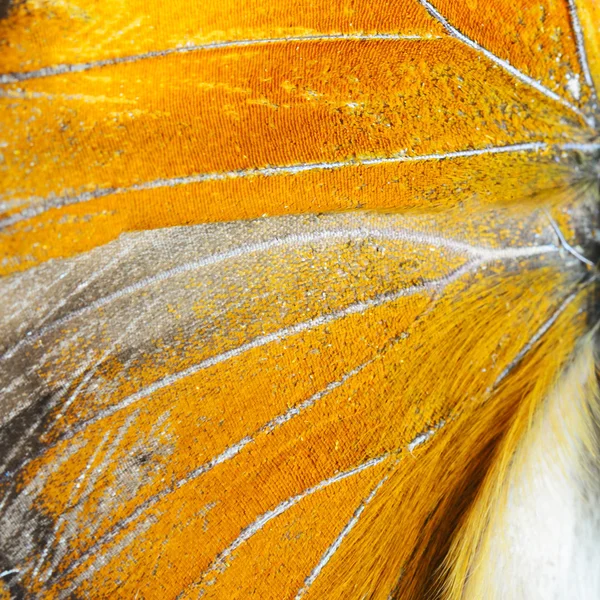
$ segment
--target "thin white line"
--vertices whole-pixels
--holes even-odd
[[[328,324],[349,316],[362,313],[369,310],[421,292],[436,291],[443,288],[486,262],[500,259],[496,255],[487,260],[482,260],[468,263],[448,275],[397,291],[379,295],[369,300],[354,303],[331,313],[313,318],[259,337],[225,352],[205,359],[181,371],[164,377],[150,384],[113,405],[101,410],[92,417],[71,427],[61,439],[69,439],[90,425],[108,417],[177,382],[199,372],[237,357],[249,351]],[[553,246],[546,247],[525,248],[518,252],[514,251],[506,256],[512,259],[520,257],[540,255],[549,251],[557,253],[557,248]]]
[[[249,351],[328,324],[354,314],[360,314],[368,310],[420,292],[425,292],[438,289],[457,279],[465,273],[471,271],[472,265],[468,264],[457,270],[451,275],[394,292],[380,295],[368,300],[351,304],[344,308],[325,315],[321,315],[313,318],[259,337],[225,352],[212,356],[181,371],[164,377],[130,395],[119,402],[100,411],[92,417],[75,425],[68,430],[69,438],[89,425],[110,416],[171,385],[182,379],[189,377],[201,371],[232,359]]]
[[[352,469],[335,475],[298,494],[287,499],[271,510],[266,512],[258,517],[254,522],[242,530],[238,537],[218,555],[206,571],[201,575],[201,579],[191,586],[197,586],[209,574],[223,567],[228,557],[244,543],[262,529],[268,522],[284,513],[305,498],[333,484],[358,474],[363,471],[374,467],[390,457],[391,453],[387,452],[377,457],[370,460]]]
[[[521,249],[496,250],[476,247],[448,238],[418,233],[405,229],[382,229],[366,227],[359,227],[355,229],[329,230],[311,234],[292,234],[288,236],[241,246],[228,251],[210,256],[206,258],[176,266],[160,273],[141,280],[69,313],[47,325],[35,330],[30,331],[0,356],[0,361],[7,360],[23,347],[31,345],[47,334],[71,321],[89,312],[100,309],[113,302],[173,277],[253,253],[267,252],[272,249],[288,246],[298,246],[330,240],[352,240],[369,238],[403,241],[442,247],[452,251],[486,259],[501,259],[520,257]],[[551,251],[549,246],[541,246],[541,253]]]
[[[127,254],[131,253],[133,249],[131,244],[120,248],[110,259],[98,269],[92,272],[84,281],[80,281],[78,285],[61,299],[58,303],[55,304],[47,314],[44,314],[44,319],[42,323],[46,322],[54,315],[65,305],[67,304],[72,297],[89,288],[92,283],[102,277],[102,275],[123,258]],[[74,265],[78,270],[78,266]]]
[[[220,566],[219,560],[225,560],[234,550],[260,530],[269,521],[278,516],[309,495],[332,484],[359,473],[380,463],[390,456],[401,453],[401,449],[386,453],[368,461],[348,471],[337,474],[330,478],[319,483],[305,491],[282,502],[274,509],[262,515],[242,531],[236,540],[216,557],[212,564],[202,577]],[[116,525],[116,529],[99,540],[62,571],[55,580],[55,584],[65,577],[89,558],[100,547],[112,539],[130,523],[143,513],[148,507],[148,500],[128,517]],[[233,457],[248,443],[248,438],[243,438],[239,443],[227,449],[220,455],[202,467],[196,470],[196,476]],[[94,572],[95,564],[78,577],[78,582],[70,587],[66,593],[71,592]],[[372,361],[368,361],[347,374],[340,380],[340,384],[355,374]],[[258,431],[268,432],[267,428],[277,421],[277,417]],[[177,487],[181,487],[190,480],[189,476],[179,481]],[[159,495],[161,499],[175,488],[170,488]],[[438,430],[446,423],[443,421],[433,429]],[[410,446],[423,434],[421,434],[406,446]],[[375,492],[390,474],[376,487]],[[196,586],[200,584],[201,580],[191,585]],[[371,498],[365,501],[365,505],[369,502]],[[432,436],[428,436],[426,441]]]
[[[0,572],[0,578],[3,578],[10,575],[15,574],[17,574],[21,571],[18,569],[9,569],[11,570],[6,570],[2,572]]]
[[[335,553],[340,547],[343,541],[347,536],[356,524],[365,508],[373,499],[381,487],[391,475],[388,473],[376,485],[367,498],[363,500],[348,523],[346,525],[333,543],[326,551],[319,562],[306,579],[303,586],[296,595],[295,600],[300,600],[306,593]],[[437,425],[422,433],[417,435],[407,446],[408,451],[412,453],[415,448],[425,443],[440,429],[445,425],[445,420],[442,419]],[[400,459],[390,468],[393,469]]]
[[[22,302],[23,292],[17,293],[10,294],[14,300],[11,303],[10,308],[5,305],[5,310],[2,316],[4,322],[17,321],[22,322],[26,320],[19,317],[29,308],[26,303]],[[62,283],[63,279],[72,275],[77,265],[74,260],[61,271],[60,276],[56,277],[43,288],[45,294],[47,294],[56,286]],[[22,288],[35,286],[35,278],[31,277],[31,270],[28,273],[30,279],[15,277],[9,286],[4,287],[4,295],[8,296],[8,292],[14,292],[14,288],[21,286]],[[56,309],[52,307],[52,315]],[[14,306],[18,302],[18,307]],[[18,301],[15,301],[17,297]]]
[[[54,315],[74,296],[80,292],[85,290],[96,280],[100,277],[116,263],[127,253],[132,251],[131,245],[121,249],[108,261],[98,269],[92,272],[91,275],[77,285],[74,289],[63,295],[59,302],[55,303],[48,312],[43,315],[42,324],[47,322]],[[11,317],[13,319],[25,310],[28,305],[22,299],[21,295],[21,307]],[[62,273],[68,275],[75,269],[80,267],[74,260],[68,270]],[[15,344],[13,348],[20,345],[32,335],[36,335],[34,331],[29,331],[27,336]],[[50,284],[49,288],[44,289],[44,294],[48,296],[47,291],[61,281],[59,277]],[[12,381],[3,392],[8,393],[15,387]],[[11,350],[10,347],[4,354],[0,355],[0,362],[4,359]],[[36,331],[44,329],[44,325]]]
[[[560,145],[560,149],[564,151],[569,151],[576,150],[585,153],[593,153],[600,152],[600,143],[577,143],[565,143]]]
[[[334,382],[297,407],[293,407],[283,414],[275,418],[264,426],[256,434],[270,431],[284,423],[337,387],[341,385],[349,378],[364,368],[366,363],[346,375],[338,382]],[[225,461],[235,456],[249,443],[253,441],[252,437],[245,437],[233,446],[228,448],[218,456],[180,480],[175,486],[178,488]],[[224,354],[207,360],[183,372],[162,380],[125,399],[125,405],[129,405],[134,401],[141,399],[138,395],[151,393],[153,388],[160,388],[167,384],[166,380],[172,377],[179,378],[189,375],[192,368],[195,372],[210,362],[220,362],[225,359]],[[542,254],[543,250],[558,251],[554,246],[515,249],[510,248],[504,251],[492,252],[491,259],[495,260],[501,256],[507,254],[512,258]],[[356,305],[352,305],[341,311],[320,318],[321,324],[340,317],[357,312]],[[118,531],[112,533],[113,537],[149,507],[144,504],[121,523],[120,522]],[[408,445],[409,451],[428,440],[433,434],[434,429],[419,435]],[[306,325],[309,321],[290,328],[286,331],[282,330],[266,337],[274,336],[279,339],[290,330],[301,329],[306,329]],[[61,574],[61,578],[66,575],[84,559],[89,556],[91,552],[87,552],[80,559],[71,565]],[[447,278],[446,284],[460,276],[465,271],[470,270],[468,264]],[[264,338],[249,343],[230,352],[238,353],[246,350],[245,346],[255,345],[257,341],[261,345],[265,343]],[[406,294],[411,289],[393,293],[392,296],[399,297]],[[79,430],[89,424],[91,420],[86,423],[80,424]],[[381,303],[382,297],[370,301]],[[170,490],[166,490],[160,497],[167,494]],[[384,296],[384,301],[392,301]],[[367,303],[356,303],[360,306]],[[102,419],[104,414],[97,417]],[[436,286],[440,286],[441,280]]]
[[[7,518],[11,519],[11,514],[16,504],[22,504],[22,502],[16,502],[19,498],[31,501],[40,494],[43,489],[45,482],[50,476],[61,468],[63,464],[70,460],[73,455],[86,447],[88,442],[85,440],[76,440],[62,451],[63,452],[44,468],[36,471],[31,480],[23,487],[19,486],[18,492],[4,512],[0,513],[0,526]],[[15,477],[8,480],[13,484],[15,481]],[[41,452],[37,455],[39,456],[44,452]],[[13,485],[13,490],[17,487]],[[14,472],[9,474],[13,475]]]
[[[596,95],[595,85],[591,73],[585,46],[584,36],[579,18],[575,0],[568,0],[569,10],[572,25],[576,40],[576,44],[579,61],[584,77],[586,83],[591,90],[594,98]]]
[[[102,476],[107,464],[122,441],[125,435],[138,415],[137,411],[131,415],[119,429],[115,438],[106,452],[100,464],[94,470],[82,495],[74,506],[68,512],[64,511],[62,515],[67,520],[67,528],[71,529],[70,534],[79,532],[76,526],[74,533],[72,529],[79,513],[83,510],[85,501],[89,496],[93,490],[98,479]],[[60,544],[60,552],[55,552],[49,568],[44,575],[44,589],[48,587],[46,583],[50,578],[63,558],[65,551],[64,537],[59,540]]]
[[[93,566],[93,571],[97,571],[110,561],[111,558],[121,553],[123,549],[137,540],[124,538],[119,541],[110,549],[110,553],[105,556],[99,557]],[[68,588],[60,590],[56,592],[56,599],[61,600],[68,598],[73,598],[73,593],[86,578],[89,578],[89,574],[86,572],[82,575],[76,576],[74,580]],[[140,525],[136,532],[137,537],[141,535],[148,530],[155,521],[149,517]],[[56,578],[48,588],[50,588],[56,585]]]
[[[370,359],[342,376],[339,380],[330,383],[324,388],[299,404],[290,408],[284,413],[274,418],[256,433],[270,433],[308,408],[312,407],[317,402],[337,388],[342,386],[347,381],[359,373],[366,367],[372,363],[374,359]]]
[[[549,244],[539,246],[507,248],[494,250],[495,249],[480,249],[476,255],[480,258],[482,262],[490,262],[498,260],[510,260],[520,258],[524,258],[536,256],[543,254],[560,252],[556,246]]]
[[[15,479],[13,478],[10,483],[4,491],[4,495],[0,501],[0,514],[2,514],[4,507],[6,504],[8,500],[10,493],[12,489],[15,485]],[[0,469],[0,472],[4,470],[5,469]]]
[[[126,408],[160,390],[196,373],[241,355],[249,351],[289,337],[330,323],[354,314],[359,314],[371,309],[420,292],[435,291],[443,288],[450,283],[458,279],[464,274],[472,271],[482,264],[499,260],[523,258],[558,252],[558,248],[550,244],[536,247],[514,248],[486,252],[483,258],[466,264],[446,276],[393,292],[376,296],[369,300],[355,303],[337,311],[310,319],[256,338],[246,343],[220,354],[210,357],[179,372],[164,377],[145,387],[117,403],[98,412],[94,416],[71,427],[59,440],[69,439],[85,428]]]
[[[134,319],[121,331],[119,335],[93,364],[90,369],[91,362],[89,360],[82,371],[85,375],[66,401],[60,408],[60,412],[54,417],[54,423],[49,426],[45,433],[52,431],[53,427],[57,420],[62,417],[77,398],[81,390],[85,388],[97,371],[100,364],[107,359],[135,328],[139,327],[139,322],[145,318],[142,312]]]
[[[556,321],[559,317],[573,301],[577,297],[580,289],[568,296],[551,316],[547,319],[527,342],[515,357],[500,374],[491,387],[492,390],[496,388],[510,372],[510,371],[518,365],[523,358],[537,342],[550,328]]]
[[[559,243],[564,249],[578,260],[583,263],[592,268],[595,268],[595,263],[583,255],[579,252],[568,242],[557,224],[548,210],[544,208],[544,211],[550,223],[552,228],[558,237]]]
[[[113,525],[111,529],[61,571],[55,579],[54,583],[59,582],[82,564],[100,548],[111,541],[132,522],[136,520],[145,512],[164,498],[190,481],[209,471],[215,467],[235,457],[252,439],[247,436],[235,444],[227,448],[220,454],[208,462],[199,467],[185,477],[177,481],[175,485],[167,487],[160,492],[149,498],[140,505],[129,515]],[[80,576],[82,581],[86,579],[93,573],[95,564]],[[132,536],[131,543],[135,541],[135,536]]]
[[[42,198],[36,197],[14,200],[18,204],[35,203],[22,210],[0,221],[0,229],[6,228],[22,221],[36,217],[51,209],[87,202],[91,200],[107,196],[183,185],[242,178],[293,175],[312,171],[335,170],[355,166],[367,166],[408,162],[434,161],[513,152],[538,152],[550,148],[549,144],[542,142],[529,142],[509,145],[418,156],[400,154],[389,157],[355,159],[343,161],[308,163],[285,166],[275,166],[224,172],[203,173],[171,178],[162,178],[125,187],[102,188],[72,196],[67,195]]]
[[[530,257],[547,253],[559,252],[559,248],[549,245],[543,246],[519,248],[509,248],[504,250],[490,251],[485,250],[485,256],[488,261],[526,257]],[[101,415],[97,415],[89,420],[80,423],[76,429],[72,428],[56,441],[57,443],[66,439],[71,439],[79,431],[101,418],[108,416],[124,407],[120,404],[108,412],[104,411]],[[465,272],[470,270],[468,264],[456,271],[447,278],[442,278],[436,283],[429,282],[432,286],[423,285],[422,290],[430,289],[435,290],[437,286],[442,286],[460,277]],[[367,308],[371,305],[378,305],[385,302],[390,302],[414,289],[410,288],[393,294],[378,296],[364,304]],[[341,311],[320,318],[320,324],[326,323],[349,314],[360,312],[357,305],[351,305]],[[231,352],[239,353],[253,347],[257,347],[266,344],[265,338],[259,338],[243,346],[232,350]],[[207,359],[201,364],[192,366],[191,369],[206,368],[209,361],[221,362],[229,357],[228,353]],[[306,328],[308,322],[305,322],[271,335],[293,334],[295,328]],[[167,383],[162,380],[144,389],[147,393],[153,386],[163,387]],[[484,260],[474,262],[472,267],[477,268]],[[132,403],[132,397],[124,399],[128,405]],[[186,374],[179,373],[175,377],[182,377]],[[290,415],[294,412],[295,408],[291,408]],[[288,415],[285,420],[291,417]]]
[[[360,473],[379,464],[389,457],[391,453],[386,453],[345,472],[339,473],[328,479],[322,481],[310,488],[288,499],[281,503],[274,509],[265,513],[257,518],[255,522],[250,525],[241,532],[237,539],[216,558],[209,569],[216,568],[220,560],[224,561],[234,550],[260,530],[265,525],[271,520],[283,513],[303,499],[312,494],[333,484]],[[74,563],[59,575],[59,581],[74,568]],[[79,577],[79,583],[84,580],[87,573]],[[67,594],[78,586],[76,585],[67,590]],[[187,587],[197,586],[200,582],[196,582]],[[77,563],[82,562],[79,558]]]
[[[401,448],[394,451],[385,453],[376,458],[370,460],[355,468],[337,475],[318,484],[301,493],[282,502],[276,507],[260,516],[250,525],[242,530],[239,536],[226,548],[219,554],[205,572],[201,575],[200,580],[192,584],[191,587],[196,587],[200,585],[207,575],[226,567],[226,560],[233,552],[265,526],[269,521],[285,512],[306,497],[332,484],[359,473],[364,470],[375,466],[390,457],[401,452]]]
[[[51,534],[46,541],[45,546],[32,572],[31,579],[35,579],[45,560],[56,538],[58,531],[66,520],[68,514],[75,496],[88,473],[111,433],[109,428],[105,433],[102,439],[93,452],[91,457],[87,462],[79,476],[76,480],[70,493],[67,501],[67,505],[56,521]]]
[[[137,317],[131,320],[99,358],[94,361],[92,355],[74,371],[70,374],[71,378],[70,382],[66,382],[60,390],[53,394],[50,400],[45,407],[36,417],[27,431],[11,449],[0,466],[0,473],[4,470],[20,449],[29,439],[30,435],[39,427],[43,419],[51,412],[70,390],[71,382],[76,379],[83,374],[83,378],[61,407],[59,413],[54,416],[53,422],[49,423],[43,433],[47,434],[52,431],[57,422],[77,398],[79,393],[89,382],[95,374],[99,366],[126,337],[134,328],[138,327],[139,321],[145,317],[142,311]],[[17,415],[30,405],[24,405],[12,410],[4,419],[5,425]],[[29,366],[24,372],[28,377],[37,367],[46,363],[46,355],[39,364]],[[7,386],[5,393],[9,393],[13,388],[12,383]]]
[[[450,239],[422,234],[416,234],[409,230],[358,228],[354,230],[329,230],[311,234],[292,234],[288,236],[240,246],[231,250],[177,266],[141,280],[69,313],[42,328],[29,332],[0,356],[0,361],[9,359],[24,346],[30,345],[49,333],[71,321],[89,312],[100,309],[111,303],[176,276],[250,254],[267,252],[273,249],[289,246],[298,246],[330,240],[363,239],[370,236],[380,239],[387,239],[435,245],[459,252],[475,254],[475,248]]]
[[[570,103],[569,101],[545,86],[537,80],[525,74],[505,60],[496,55],[468,37],[448,22],[428,0],[418,0],[428,12],[434,18],[454,37],[470,47],[481,53],[487,58],[524,83],[533,88],[548,98],[553,100],[563,105],[581,118],[590,128],[594,128],[594,120],[587,116],[576,106]]]
[[[354,513],[352,517],[344,527],[338,536],[326,551],[305,581],[304,584],[297,594],[294,600],[300,600],[306,593],[320,574],[323,569],[341,546],[341,544],[354,527],[367,506],[373,499],[381,487],[389,479],[389,474],[386,474],[377,484],[367,497],[362,501]]]
[[[206,43],[146,52],[141,54],[104,59],[85,63],[63,64],[42,68],[37,70],[18,73],[8,73],[0,75],[0,84],[14,83],[27,80],[81,72],[113,65],[130,63],[153,58],[168,56],[174,54],[181,54],[232,47],[241,47],[259,45],[321,41],[333,41],[346,40],[350,41],[387,40],[395,41],[408,40],[419,40],[426,41],[440,39],[440,36],[432,36],[410,35],[387,33],[372,34],[360,33],[353,34],[333,33],[331,34],[321,34],[275,38],[232,40]]]
[[[37,416],[26,432],[19,436],[18,440],[12,445],[10,449],[2,458],[3,463],[0,463],[0,473],[4,472],[9,466],[11,462],[26,443],[31,441],[31,436],[39,427],[41,422],[55,404],[55,398],[59,399],[67,392],[65,387],[58,392],[52,395],[49,403],[52,407],[43,410],[41,415]],[[4,427],[9,423],[19,414],[31,406],[31,399],[29,399],[30,404],[18,405],[16,409],[9,410],[8,415],[4,416],[4,421],[0,427]],[[34,369],[31,367],[27,370],[27,374],[31,373]],[[10,385],[6,388],[12,390],[14,386]],[[3,395],[9,393],[3,391]]]
[[[429,440],[440,428],[444,427],[446,423],[444,419],[442,419],[433,427],[428,430],[423,432],[418,435],[409,443],[407,447],[408,451],[412,453],[414,449],[420,446]]]
[[[22,99],[27,100],[40,98],[53,100],[57,99],[69,101],[80,101],[97,104],[99,103],[136,105],[138,103],[135,100],[123,98],[114,98],[98,95],[71,94],[49,93],[25,90],[23,89],[2,89],[0,86],[0,98],[17,99]]]

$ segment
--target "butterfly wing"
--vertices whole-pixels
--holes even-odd
[[[485,463],[485,449],[502,431],[511,408],[532,381],[548,376],[565,358],[585,323],[586,290],[578,291],[579,270],[561,256],[545,214],[504,209],[471,217],[468,240],[458,229],[463,214],[407,217],[362,213],[315,217],[288,217],[132,233],[76,258],[46,264],[4,280],[3,295],[19,315],[5,330],[3,400],[14,416],[3,430],[4,471],[3,545],[6,559],[23,571],[19,584],[36,593],[172,597],[178,594],[223,597],[292,597],[296,594],[347,598],[354,590],[385,597],[407,577],[410,589],[418,588],[428,540],[452,523],[473,482],[464,466]],[[521,227],[521,245],[507,245],[503,238]]]
[[[593,104],[597,103],[597,92],[600,79],[600,34],[597,25],[600,14],[597,3],[589,0],[572,0],[568,2],[573,33],[576,41],[582,77],[586,84],[592,91],[590,98]]]
[[[177,225],[359,208],[398,209],[440,209],[461,203],[515,201],[570,182],[571,172],[555,162],[554,146],[588,142],[592,92],[584,79],[566,2],[516,3],[514,10],[503,2],[439,5],[413,0],[395,5],[363,3],[357,5],[300,3],[291,13],[287,2],[272,5],[223,3],[191,12],[176,2],[167,10],[161,2],[112,2],[59,6],[49,3],[18,5],[3,23],[3,134],[10,149],[4,156],[5,217],[1,220],[4,274],[54,258],[67,257],[116,238],[121,232]],[[578,100],[572,96],[572,81],[579,81]],[[473,16],[483,14],[485,27]]]
[[[561,248],[552,222],[574,243],[588,236],[588,196],[566,191],[580,175],[573,153],[587,150],[593,90],[586,84],[568,5],[464,6],[423,2],[379,7],[330,5],[218,6],[201,10],[108,2],[101,5],[17,7],[4,25],[9,43],[2,63],[5,130],[13,152],[7,156],[3,230],[2,329],[2,563],[9,592],[53,596],[322,598],[415,597],[429,589],[458,519],[474,494],[495,446],[523,395],[545,389],[585,328],[592,287],[580,285],[585,269]],[[537,207],[554,189],[552,220]],[[551,49],[536,62],[532,58],[537,43]],[[351,207],[380,210],[322,215]],[[549,67],[560,53],[564,60],[548,79]],[[573,77],[581,83],[578,98],[570,92]],[[478,31],[477,10],[485,17],[485,31]]]

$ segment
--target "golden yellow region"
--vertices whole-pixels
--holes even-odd
[[[584,38],[586,51],[592,77],[597,89],[600,83],[600,32],[597,27],[598,19],[600,19],[600,8],[597,3],[592,0],[576,0],[575,5],[579,12],[582,29],[582,34]]]

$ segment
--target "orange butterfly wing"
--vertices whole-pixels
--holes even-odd
[[[576,13],[588,35],[591,4],[574,14],[569,3],[408,3],[393,5],[223,3],[194,12],[178,3],[89,3],[18,5],[4,23],[2,118],[8,146],[4,168],[2,318],[3,462],[2,549],[7,588],[46,596],[272,598],[418,597],[432,587],[455,524],[475,492],[494,447],[523,395],[543,392],[585,328],[592,286],[579,286],[584,269],[561,248],[548,216],[536,208],[555,189],[553,217],[573,244],[589,235],[587,201],[566,190],[585,175],[574,158],[591,150],[595,95],[586,72],[597,73],[593,42],[577,36]],[[324,215],[319,213],[357,208],[382,210]]]
[[[23,5],[4,21],[3,86],[5,153],[3,176],[7,197],[3,233],[5,274],[54,257],[66,257],[106,242],[127,230],[285,214],[360,208],[437,208],[472,201],[514,200],[564,184],[571,174],[555,165],[551,146],[588,141],[591,91],[585,83],[569,23],[566,4],[524,4],[521,11],[491,6],[483,28],[474,33],[470,9],[439,7],[460,28],[491,45],[467,44],[426,1],[397,5],[298,5],[295,13],[285,4],[274,6],[222,4],[183,19],[187,9],[157,3],[129,4],[126,13],[120,3],[84,4],[76,11],[44,4],[37,11]],[[579,101],[569,96],[569,81],[579,80]],[[530,70],[527,52],[514,49],[524,47],[539,58]],[[543,79],[532,88],[541,72],[552,73],[553,82]],[[519,78],[506,65],[515,60]],[[518,37],[525,26],[529,36]]]

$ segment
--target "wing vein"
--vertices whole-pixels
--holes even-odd
[[[365,470],[376,466],[389,458],[402,452],[403,447],[391,452],[387,452],[352,469],[338,474],[328,479],[323,481],[299,494],[291,497],[282,502],[278,506],[258,517],[253,523],[242,530],[237,538],[218,555],[206,571],[201,575],[200,580],[188,587],[198,587],[208,575],[217,572],[221,572],[228,566],[226,561],[239,547],[262,529],[271,520],[287,511],[300,501],[310,495],[344,479],[355,475]],[[398,462],[398,457],[394,463]]]
[[[330,478],[326,479],[296,495],[286,499],[274,508],[260,515],[256,520],[241,531],[238,537],[217,556],[207,570],[201,575],[200,580],[187,587],[195,587],[201,584],[207,575],[226,567],[226,562],[233,552],[262,529],[273,519],[279,516],[307,497],[317,492],[343,480],[356,475],[368,469],[375,467],[390,457],[391,453],[387,452],[377,457],[369,460],[349,470],[337,474]]]
[[[285,423],[313,406],[320,400],[344,384],[359,373],[367,366],[373,362],[373,358],[344,374],[340,379],[330,383],[325,387],[297,405],[278,415],[251,434],[244,437],[234,444],[228,447],[218,455],[185,475],[168,487],[150,497],[141,504],[130,514],[117,523],[87,550],[60,573],[58,580],[62,579],[92,556],[103,546],[112,540],[129,525],[166,497],[218,466],[237,456],[244,447],[255,442],[259,435],[272,433],[276,429]],[[135,536],[131,536],[131,541],[135,541]]]
[[[199,260],[185,263],[160,272],[118,290],[70,312],[50,323],[28,331],[28,335],[23,337],[0,356],[0,361],[5,361],[13,357],[19,350],[36,342],[46,335],[65,325],[75,319],[93,311],[101,309],[114,302],[120,300],[177,276],[255,253],[265,253],[271,250],[286,247],[296,247],[331,240],[347,241],[362,240],[369,238],[394,241],[402,241],[434,246],[471,257],[486,258],[499,251],[487,248],[473,246],[453,239],[430,235],[401,228],[383,229],[364,227],[358,227],[354,229],[331,229],[309,234],[293,234],[284,237],[243,245],[228,251],[215,254]],[[80,289],[79,284],[74,291],[66,296],[67,300]],[[105,264],[98,272],[104,272],[107,268]],[[508,248],[499,252],[509,252]],[[5,392],[11,390],[10,385]],[[517,253],[521,250],[514,248]]]
[[[449,33],[449,34],[475,50],[516,78],[550,99],[563,105],[585,122],[588,127],[594,128],[594,120],[587,116],[576,106],[560,95],[546,87],[539,81],[527,75],[507,61],[501,58],[489,50],[479,44],[464,34],[455,27],[427,0],[418,0],[432,17],[438,21]]]
[[[515,357],[500,374],[493,384],[491,389],[495,389],[505,378],[521,361],[524,357],[531,349],[551,327],[557,320],[560,316],[577,297],[589,284],[597,280],[591,278],[590,281],[586,282],[581,288],[571,293],[538,329],[526,343],[522,349],[518,353]]]
[[[585,45],[584,37],[575,0],[567,0],[571,22],[575,37],[579,63],[586,83],[590,89],[595,101],[597,97],[597,94],[594,81],[592,77]]]
[[[382,294],[367,300],[354,303],[336,311],[309,319],[255,338],[241,345],[198,362],[183,370],[163,377],[116,403],[101,410],[92,417],[73,425],[57,439],[56,443],[70,439],[94,423],[107,418],[135,404],[141,400],[184,379],[202,371],[235,358],[247,352],[275,342],[280,342],[292,336],[323,326],[352,315],[361,314],[368,310],[423,292],[435,293],[484,264],[499,260],[510,260],[558,252],[558,248],[552,245],[536,246],[518,249],[512,248],[492,252],[484,258],[469,262],[453,271],[448,275],[426,281],[421,284]]]
[[[441,36],[392,33],[334,33],[330,34],[319,34],[303,35],[275,38],[269,38],[230,40],[219,41],[202,44],[193,44],[160,50],[154,50],[138,54],[104,59],[80,63],[63,63],[30,71],[0,74],[0,85],[4,85],[34,79],[44,78],[66,74],[83,72],[99,68],[121,64],[127,64],[149,59],[163,57],[175,54],[186,54],[199,51],[213,50],[222,48],[309,42],[332,41],[368,41],[372,40],[389,41],[427,41],[441,39]]]
[[[349,167],[402,163],[435,161],[516,152],[540,152],[550,149],[553,145],[543,142],[528,142],[501,146],[490,146],[485,148],[461,150],[444,153],[436,153],[412,156],[403,153],[386,157],[367,158],[315,163],[304,163],[282,166],[272,166],[221,172],[212,172],[157,179],[122,187],[101,188],[75,195],[21,198],[11,202],[18,205],[35,203],[23,210],[0,220],[0,230],[12,226],[20,222],[34,218],[52,209],[78,204],[108,196],[164,188],[169,188],[212,181],[249,178],[258,176],[265,177],[287,175],[295,175],[312,171],[323,171],[336,170]],[[583,148],[598,149],[600,144],[579,145]],[[556,148],[561,150],[563,145],[557,143]],[[571,149],[569,145],[566,149]]]
[[[425,281],[421,284],[382,294],[367,300],[354,303],[338,310],[303,321],[258,337],[224,352],[207,358],[181,371],[165,376],[124,398],[119,402],[101,410],[92,417],[69,428],[59,440],[70,439],[87,427],[133,405],[159,391],[197,373],[240,356],[248,352],[272,343],[280,342],[288,338],[329,324],[352,315],[361,314],[368,310],[394,302],[402,298],[409,297],[424,292],[436,292],[487,262],[505,259],[511,260],[521,257],[529,257],[559,251],[556,247],[548,245],[528,248],[524,248],[519,251],[508,249],[505,254],[500,250],[493,253],[486,259],[471,261],[447,275],[434,279]]]
[[[366,508],[376,495],[385,482],[389,479],[391,473],[387,473],[376,485],[371,491],[367,497],[362,500],[355,512],[331,545],[327,549],[316,566],[313,569],[296,595],[295,600],[299,600],[307,593],[322,571],[341,546],[343,541],[349,534],[355,526]],[[400,461],[398,459],[391,468]]]

